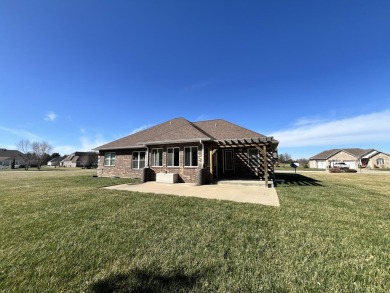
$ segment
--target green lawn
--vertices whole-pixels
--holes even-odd
[[[390,174],[330,174],[324,173],[276,174],[287,181],[277,187],[281,204],[280,208],[205,199],[134,193],[101,189],[102,187],[132,181],[128,179],[91,177],[95,170],[66,171],[60,172],[38,171],[0,171],[0,292],[248,292],[390,292],[389,271],[390,263]]]

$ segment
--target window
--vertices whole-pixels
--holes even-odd
[[[254,167],[259,167],[259,153],[258,149],[252,148],[253,149],[248,149],[248,162],[249,166]]]
[[[190,167],[197,167],[198,165],[198,147],[186,147],[184,148],[185,166]]]
[[[145,163],[146,153],[145,151],[134,151],[133,154],[132,158],[133,158],[132,164],[132,168],[135,169],[141,169],[145,167]]]
[[[110,153],[105,153],[104,158],[104,165],[107,166],[115,166],[116,159],[116,155],[115,152],[108,152]]]
[[[155,148],[157,149],[152,149],[152,166],[162,166],[162,161],[163,149],[161,148]]]
[[[167,166],[171,167],[178,166],[179,166],[179,153],[180,149],[177,147],[173,148],[168,148],[167,151]]]
[[[377,164],[380,165],[384,165],[384,159],[382,158],[378,158],[377,160]]]

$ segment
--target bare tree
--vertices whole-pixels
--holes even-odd
[[[306,158],[301,158],[296,161],[301,165],[307,165],[309,162],[310,161]]]
[[[37,164],[38,169],[40,170],[41,167],[46,158],[48,153],[51,152],[52,148],[52,146],[47,142],[43,141],[41,142],[33,142],[32,144],[32,148],[33,154]]]
[[[291,163],[292,161],[291,155],[287,153],[283,153],[285,154],[279,154],[279,158],[278,158],[280,163]]]
[[[24,166],[25,170],[28,170],[30,164],[33,158],[32,151],[32,146],[29,140],[22,140],[17,144],[17,148],[23,155]]]

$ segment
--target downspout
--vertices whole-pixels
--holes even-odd
[[[145,163],[145,167],[147,168],[151,167],[149,165],[149,148],[148,146],[144,146],[146,147],[146,153],[145,157],[146,161]]]
[[[204,183],[205,182],[203,177],[204,177],[203,171],[204,165],[204,145],[200,139],[199,142],[201,144],[202,148],[202,152],[201,167],[202,168],[198,169],[198,185],[203,185]]]
[[[202,158],[201,167],[203,170],[204,166],[204,145],[202,141],[201,140],[199,141],[202,146]]]

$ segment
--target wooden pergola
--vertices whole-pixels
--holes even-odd
[[[263,156],[264,164],[264,174],[265,184],[268,188],[268,170],[267,149],[271,151],[276,151],[277,146],[279,141],[274,140],[273,137],[257,137],[255,138],[233,139],[215,140],[216,148],[210,148],[209,163],[210,168],[210,172],[211,182],[213,179],[213,156],[216,151],[221,148],[235,148],[250,147],[257,148]]]

